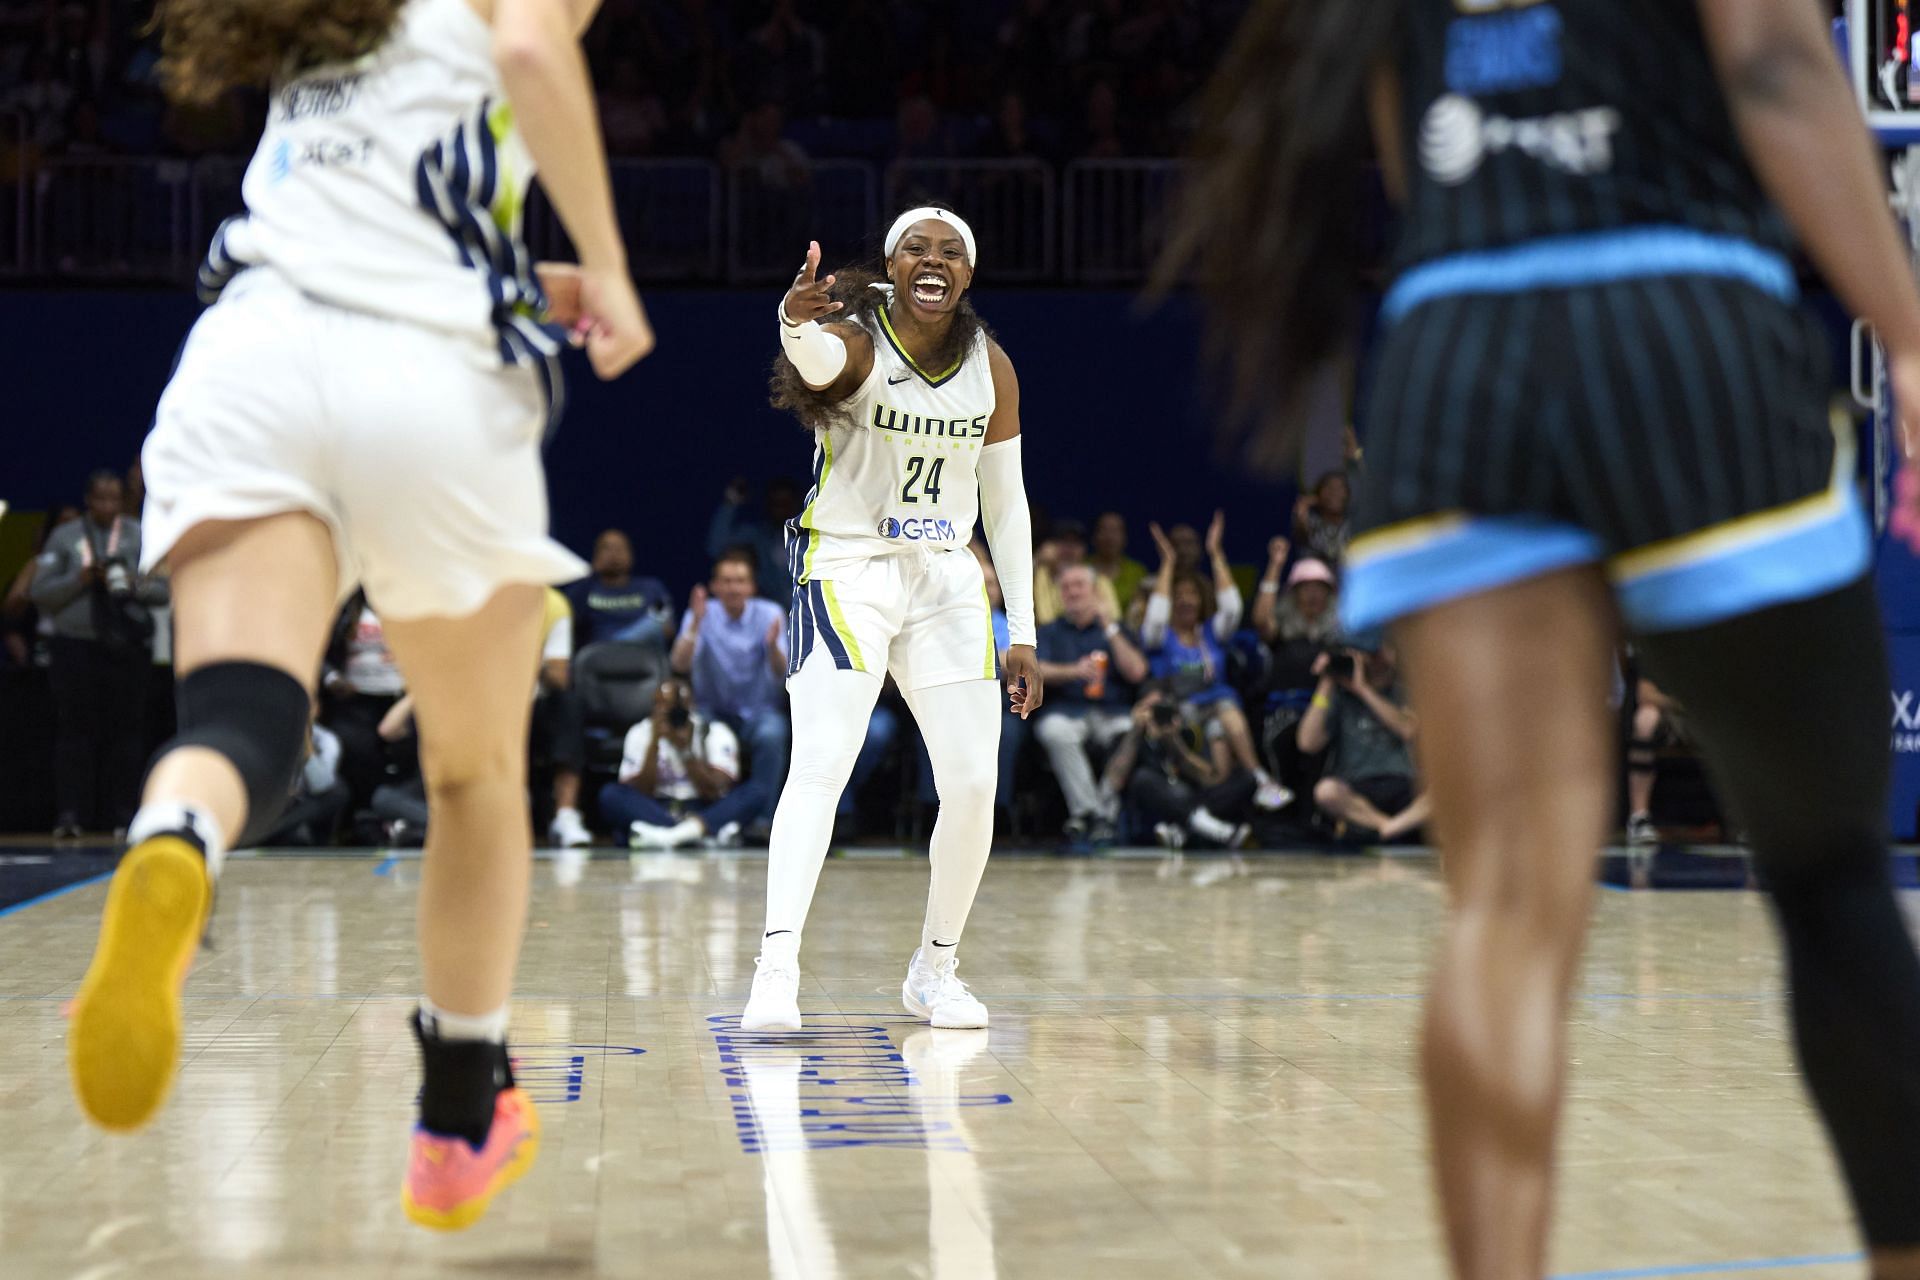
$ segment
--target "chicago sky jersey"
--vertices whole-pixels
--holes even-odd
[[[221,224],[198,279],[202,296],[211,302],[233,276],[250,266],[270,266],[309,296],[349,308],[484,338],[509,364],[557,354],[559,335],[537,322],[546,305],[520,234],[526,192],[534,170],[494,63],[490,27],[464,0],[409,0],[382,46],[357,60],[307,69],[275,81],[264,131],[242,182],[246,212]]]
[[[1398,36],[1403,142],[1410,194],[1394,262],[1401,269],[1444,255],[1575,233],[1646,224],[1679,225],[1787,250],[1792,238],[1745,158],[1709,55],[1693,0],[1397,0],[1404,27]]]
[[[868,377],[845,403],[846,417],[816,434],[812,489],[801,514],[788,522],[789,563],[795,583],[833,578],[836,569],[878,557],[924,550],[957,550],[969,545],[980,512],[976,465],[996,403],[985,334],[977,336],[972,350],[954,369],[924,371],[908,356],[887,322],[884,304],[866,324],[874,341],[874,363]],[[879,287],[891,299],[891,285]]]

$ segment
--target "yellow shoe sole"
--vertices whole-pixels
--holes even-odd
[[[75,1001],[68,1036],[69,1069],[76,1097],[90,1120],[111,1131],[131,1131],[147,1123],[165,1101],[177,1066],[181,1036],[180,990],[200,940],[212,896],[203,856],[192,843],[162,834],[127,850],[110,884],[96,951]]]
[[[527,1132],[512,1158],[496,1173],[482,1193],[450,1210],[442,1211],[418,1204],[411,1195],[411,1187],[403,1185],[402,1202],[404,1213],[415,1224],[434,1230],[449,1232],[463,1230],[475,1224],[486,1212],[497,1195],[522,1177],[533,1166],[539,1150],[541,1129],[537,1110],[529,1099],[526,1103]]]

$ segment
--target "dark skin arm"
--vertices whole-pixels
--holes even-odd
[[[996,398],[996,405],[983,441],[983,447],[1014,439],[1021,434],[1019,383],[1010,360],[996,342],[989,342],[989,362]],[[1008,650],[1003,665],[1010,710],[1027,720],[1044,702],[1044,677],[1035,649],[1026,645],[1013,645]]]
[[[846,366],[832,383],[818,386],[808,383],[812,390],[825,392],[830,400],[843,400],[853,394],[872,372],[874,357],[873,338],[861,326],[845,322],[830,322],[825,318],[843,309],[844,304],[831,298],[831,288],[837,278],[830,274],[823,279],[817,278],[822,249],[816,240],[809,244],[805,262],[781,304],[787,319],[796,325],[817,321],[847,344]]]
[[[676,730],[669,730],[670,740],[680,754],[689,779],[703,800],[716,800],[730,790],[735,781],[733,776],[711,765],[701,752],[695,750],[693,725],[689,723]]]
[[[1906,251],[1888,207],[1884,174],[1834,52],[1821,10],[1807,0],[1697,0],[1706,38],[1736,128],[1762,184],[1787,217],[1818,267],[1852,313],[1870,322],[1889,353],[1889,374],[1901,407],[1908,455],[1920,447],[1920,300]]]

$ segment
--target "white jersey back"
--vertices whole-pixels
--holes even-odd
[[[557,353],[559,337],[536,322],[545,303],[519,232],[532,162],[517,132],[492,55],[490,27],[464,0],[409,0],[380,48],[352,62],[306,69],[275,82],[265,131],[242,182],[246,213],[221,225],[200,275],[201,293],[210,300],[247,266],[269,266],[310,296],[337,305],[487,339],[510,364]]]
[[[976,465],[996,403],[985,334],[977,335],[972,349],[954,369],[929,374],[908,356],[887,321],[884,303],[867,324],[874,340],[874,364],[869,376],[847,401],[845,422],[815,433],[814,484],[802,513],[788,523],[789,560],[794,581],[833,580],[836,569],[879,557],[923,550],[957,550],[969,545],[980,512]],[[891,299],[891,286],[876,286]]]

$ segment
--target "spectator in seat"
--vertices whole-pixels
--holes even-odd
[[[274,830],[260,842],[267,847],[328,847],[336,842],[339,823],[350,802],[350,792],[338,773],[342,750],[337,736],[317,721],[319,706],[317,696],[312,709],[309,746],[298,783]]]
[[[810,187],[812,171],[809,155],[796,143],[783,136],[787,119],[779,101],[766,97],[743,113],[738,129],[720,145],[719,158],[721,165],[740,174],[744,180],[764,194],[803,198],[788,204],[781,212],[801,213],[806,210],[804,197]],[[793,218],[776,218],[770,230],[779,230],[779,223]]]
[[[1329,471],[1322,475],[1311,492],[1302,495],[1296,504],[1293,519],[1293,542],[1307,554],[1311,554],[1337,569],[1343,562],[1350,536],[1349,505],[1351,489],[1346,471]]]
[[[430,816],[424,776],[419,763],[418,738],[413,719],[413,700],[404,695],[393,703],[376,727],[377,737],[388,749],[394,762],[386,776],[373,792],[370,808],[383,825],[385,843],[395,847],[420,847],[424,845]]]
[[[1061,572],[1087,564],[1088,548],[1084,529],[1077,521],[1061,520],[1055,522],[1036,548],[1035,560],[1036,568],[1034,587],[1036,624],[1045,625],[1060,616],[1062,605],[1058,579]],[[1117,619],[1120,615],[1120,606],[1112,583],[1096,575],[1094,587],[1099,597],[1099,608]]]
[[[784,609],[791,605],[792,584],[786,546],[786,522],[800,513],[802,504],[798,486],[791,479],[774,479],[766,485],[761,512],[756,516],[748,506],[748,481],[737,476],[728,486],[710,523],[707,544],[709,557],[717,557],[735,545],[750,547],[756,555],[757,581],[762,594]]]
[[[1088,563],[1110,584],[1122,611],[1130,607],[1147,575],[1147,566],[1127,555],[1128,530],[1125,517],[1116,511],[1107,511],[1098,516],[1093,525]]]
[[[1038,629],[1037,653],[1049,694],[1034,727],[1034,734],[1047,752],[1069,810],[1066,834],[1070,840],[1090,839],[1095,843],[1111,843],[1119,808],[1119,793],[1097,785],[1089,749],[1106,750],[1128,733],[1131,723],[1127,690],[1147,679],[1148,660],[1117,622],[1117,610],[1096,591],[1097,576],[1089,565],[1077,564],[1060,571],[1057,581],[1062,607],[1060,617]]]
[[[553,771],[552,796],[555,812],[548,834],[556,847],[581,848],[593,843],[578,808],[581,779],[586,760],[585,711],[571,685],[571,659],[573,651],[573,622],[570,604],[561,592],[547,588],[541,660],[531,717],[534,757],[549,764]]]
[[[707,720],[725,722],[746,745],[750,770],[762,800],[760,818],[769,819],[786,772],[792,733],[785,703],[784,684],[788,673],[785,640],[786,610],[756,595],[756,557],[752,551],[737,547],[722,554],[714,564],[710,586],[695,586],[670,655],[673,671],[690,676],[696,707]]]
[[[1279,689],[1308,688],[1314,684],[1313,663],[1337,638],[1340,630],[1336,606],[1336,578],[1328,564],[1314,557],[1302,556],[1286,576],[1284,593],[1279,580],[1291,547],[1287,539],[1276,536],[1269,544],[1270,560],[1259,586],[1253,621],[1261,640],[1267,645],[1273,659],[1272,686]]]
[[[380,725],[405,692],[405,680],[384,638],[383,624],[367,602],[365,592],[356,592],[344,605],[338,617],[322,677],[322,689],[326,696],[323,720],[338,737],[342,750],[339,769],[349,789],[355,811],[370,806],[374,791],[396,775],[412,772],[415,763],[407,758],[405,744],[411,740],[404,735],[390,738],[379,733]]]
[[[738,739],[723,721],[711,720],[695,710],[692,689],[684,679],[667,678],[655,692],[651,717],[635,725],[627,735],[618,781],[603,786],[599,797],[602,816],[635,849],[672,849],[710,839],[721,844],[737,844],[742,826],[766,808],[765,797],[755,783],[741,784]]]
[[[576,648],[613,641],[638,643],[665,642],[672,613],[672,599],[664,584],[655,577],[636,577],[633,573],[634,558],[631,543],[624,530],[608,529],[596,537],[592,558],[592,575],[568,587],[566,594],[571,610]]]
[[[1410,747],[1417,730],[1417,718],[1407,706],[1398,682],[1395,650],[1385,645],[1371,654],[1354,648],[1340,655],[1323,655],[1313,667],[1320,684],[1298,729],[1298,743],[1305,753],[1328,751],[1324,775],[1314,788],[1314,800],[1343,837],[1390,842],[1416,833],[1430,814],[1430,798],[1418,788]]]
[[[151,664],[152,609],[167,602],[166,579],[140,573],[140,523],[122,514],[123,483],[116,473],[98,470],[88,480],[84,517],[54,529],[37,560],[28,598],[50,624],[49,677],[56,718],[55,774],[56,838],[74,838],[89,830],[118,830],[132,820],[143,763],[145,686]]]
[[[1192,525],[1181,523],[1166,530],[1163,537],[1157,525],[1149,524],[1164,568],[1166,560],[1166,545],[1170,543],[1173,550],[1174,578],[1192,576],[1201,581],[1207,576],[1200,571],[1203,549],[1201,537]],[[1143,589],[1137,588],[1125,614],[1126,624],[1138,634],[1142,633],[1156,575],[1142,582]]]
[[[1182,711],[1179,701],[1162,688],[1151,688],[1132,709],[1129,730],[1108,765],[1107,787],[1123,793],[1140,815],[1154,824],[1157,840],[1171,849],[1184,847],[1190,835],[1225,848],[1238,848],[1247,839],[1257,780],[1237,762],[1221,734],[1205,731]]]
[[[1636,704],[1628,753],[1628,779],[1629,813],[1626,829],[1627,844],[1644,848],[1659,844],[1659,833],[1652,820],[1651,801],[1657,778],[1659,748],[1666,743],[1683,739],[1678,720],[1679,706],[1651,681],[1641,678],[1637,683]]]
[[[1141,633],[1154,679],[1165,682],[1168,695],[1179,704],[1185,717],[1224,737],[1236,763],[1256,779],[1256,802],[1262,809],[1279,810],[1292,801],[1293,795],[1267,774],[1256,753],[1249,725],[1236,695],[1226,682],[1226,643],[1239,625],[1243,604],[1224,553],[1224,513],[1215,512],[1204,544],[1212,566],[1213,616],[1204,617],[1208,584],[1197,576],[1177,572],[1180,552],[1172,537],[1155,524],[1149,526],[1161,554],[1161,563],[1149,598]]]

